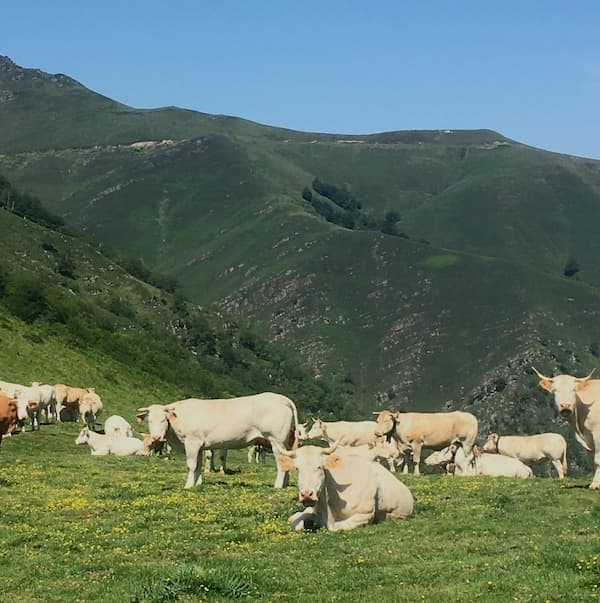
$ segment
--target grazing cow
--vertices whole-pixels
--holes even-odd
[[[533,474],[531,468],[515,458],[497,454],[485,453],[473,446],[472,453],[467,454],[462,442],[456,441],[449,446],[434,454],[436,462],[432,462],[434,455],[430,455],[428,464],[454,463],[454,475],[468,476],[481,475],[499,477],[531,478]]]
[[[45,384],[41,384],[38,382],[32,382],[31,387],[39,390],[39,394],[40,402],[39,400],[40,413],[44,412],[47,424],[51,416],[53,421],[57,421],[56,401],[56,397],[54,389],[52,386]]]
[[[94,388],[88,388],[86,393],[79,399],[79,413],[84,424],[91,429],[93,429],[96,420],[99,414],[101,414],[103,407],[102,401],[99,395],[95,393]]]
[[[554,394],[555,403],[562,417],[568,419],[574,430],[576,439],[586,449],[594,454],[595,473],[589,488],[600,490],[600,379],[591,379],[594,370],[587,377],[577,378],[570,375],[562,374],[552,378],[544,376],[534,368],[534,370],[540,379],[539,385],[544,389]]]
[[[323,439],[331,445],[335,442],[342,446],[358,446],[376,442],[379,438],[375,433],[377,426],[376,421],[345,421],[327,422],[316,419],[307,435],[307,439]]]
[[[0,394],[0,445],[2,440],[3,436],[12,434],[16,427],[18,419],[17,412],[17,402],[6,395]]]
[[[266,438],[271,444],[285,448],[290,432],[294,432],[294,445],[296,445],[298,418],[296,406],[291,400],[281,394],[267,392],[259,394],[229,399],[204,400],[200,399],[187,399],[167,405],[154,405],[138,409],[138,421],[147,417],[150,434],[156,440],[167,439],[173,448],[185,450],[188,472],[185,488],[189,488],[202,483],[202,458],[205,449],[225,448],[230,449],[237,449],[245,447],[261,437]],[[281,470],[278,465],[275,487],[285,487],[289,478],[288,473]],[[274,448],[275,458],[279,455],[278,450]]]
[[[99,434],[91,430],[87,427],[83,427],[75,441],[76,445],[88,443],[92,455],[99,456],[112,454],[118,456],[147,455],[143,441],[134,437],[124,437],[111,435]]]
[[[111,435],[119,437],[134,437],[134,433],[131,425],[122,417],[118,415],[112,415],[107,418],[104,424],[104,433],[107,435]]]
[[[73,420],[77,421],[79,417],[79,402],[90,390],[86,388],[79,388],[73,387],[63,384],[55,384],[54,387],[57,406],[57,413],[58,421],[61,422],[61,411],[67,408],[74,417]]]
[[[38,387],[32,387],[20,386],[14,390],[14,395],[17,402],[19,420],[22,421],[29,418],[31,425],[31,430],[40,429],[40,401],[41,393]],[[25,431],[25,422],[22,423],[22,431]]]
[[[487,452],[495,452],[518,459],[527,465],[544,460],[550,460],[557,472],[559,478],[563,478],[567,472],[567,462],[566,458],[567,444],[565,439],[562,435],[554,433],[548,433],[520,436],[508,436],[491,433],[482,449]]]
[[[455,440],[460,440],[464,444],[466,452],[470,453],[477,437],[478,423],[476,416],[466,412],[456,411],[444,413],[393,412],[389,410],[384,410],[378,413],[376,435],[379,436],[392,437],[401,444],[406,444],[411,447],[414,466],[414,475],[420,475],[420,459],[422,447],[438,450],[448,445]]]
[[[293,514],[288,520],[294,530],[324,527],[331,531],[346,530],[390,519],[405,519],[413,513],[414,499],[409,489],[381,465],[361,456],[360,452],[353,452],[348,449],[342,454],[334,453],[337,445],[326,449],[314,446],[307,446],[291,451],[280,450],[278,462],[284,472],[296,468],[298,473],[299,502],[305,506],[305,510]]]

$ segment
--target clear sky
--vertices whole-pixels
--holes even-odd
[[[529,145],[560,152],[600,159],[600,1],[591,1],[379,0],[267,0],[113,1],[20,0],[3,4],[0,51],[21,65],[69,75],[95,91],[135,107],[179,106],[209,113],[235,115],[266,124],[306,131],[360,133],[407,129],[456,129],[489,128]]]

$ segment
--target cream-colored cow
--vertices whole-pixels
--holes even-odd
[[[478,434],[478,422],[475,416],[466,412],[456,411],[445,413],[394,412],[390,410],[384,410],[378,413],[376,435],[380,436],[393,437],[398,443],[411,446],[414,465],[414,475],[420,475],[420,459],[422,447],[438,450],[450,445],[452,441],[458,440],[463,443],[466,453],[470,454]]]
[[[592,452],[594,456],[595,473],[589,489],[600,489],[600,380],[591,378],[594,370],[587,377],[579,378],[564,374],[553,377],[546,377],[533,368],[540,379],[539,384],[542,388],[554,394],[555,403],[560,414],[569,421],[574,430],[577,441],[587,450]]]
[[[533,474],[532,469],[517,459],[499,454],[485,453],[473,446],[472,453],[467,454],[461,442],[455,441],[450,446],[432,454],[426,460],[427,465],[450,463],[454,465],[454,475],[465,476],[479,476],[531,478]]]
[[[493,433],[489,436],[483,447],[483,451],[501,454],[518,459],[527,465],[544,460],[550,460],[557,472],[559,478],[563,478],[567,472],[567,462],[566,458],[567,444],[565,439],[562,435],[554,433],[547,433],[531,435],[506,436]]]
[[[335,453],[336,445],[327,449],[314,446],[307,446],[291,451],[280,450],[278,462],[283,471],[298,469],[299,502],[305,506],[305,510],[293,514],[288,520],[294,530],[310,529],[324,526],[331,531],[348,530],[370,524],[392,519],[405,519],[413,513],[414,499],[409,489],[380,464],[362,457],[360,453],[347,448],[343,454]]]

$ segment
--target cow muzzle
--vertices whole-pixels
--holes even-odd
[[[313,505],[318,502],[317,493],[313,490],[303,490],[299,492],[299,502],[305,506]]]

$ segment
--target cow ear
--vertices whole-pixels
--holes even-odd
[[[587,381],[577,382],[575,388],[577,392],[581,392],[587,390],[590,386],[591,384],[589,380],[585,380]]]
[[[539,382],[540,387],[550,392],[554,392],[554,387],[553,380],[549,379],[541,379]]]
[[[293,458],[289,456],[279,455],[277,461],[278,464],[282,471],[287,472],[295,468],[295,462]]]
[[[340,457],[336,454],[331,454],[326,457],[326,458],[323,463],[323,467],[328,470],[330,470],[334,468],[338,465],[340,461]]]

